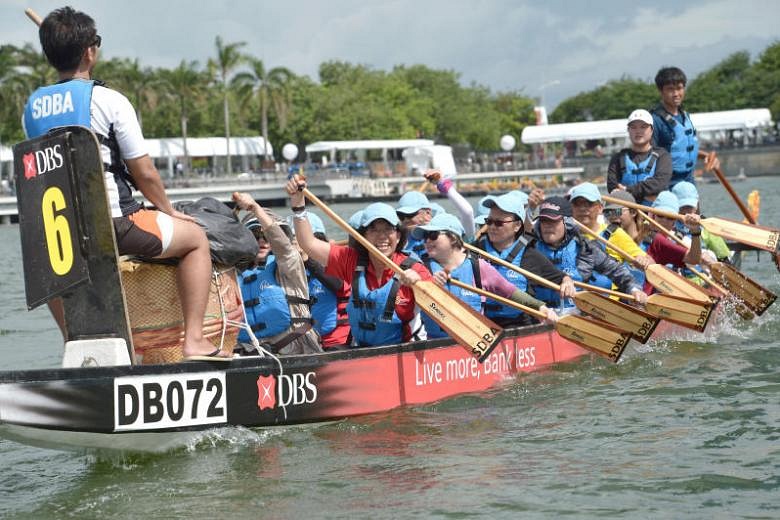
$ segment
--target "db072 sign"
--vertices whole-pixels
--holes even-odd
[[[209,372],[205,373],[125,377],[119,377],[114,380],[114,431],[142,430],[176,428],[209,424],[222,424],[227,422],[226,386],[224,372]]]
[[[73,166],[67,132],[60,132],[20,143],[14,147],[14,165],[27,301],[27,307],[31,309],[88,279],[87,267],[81,248],[81,235],[78,222],[78,209],[71,179]]]

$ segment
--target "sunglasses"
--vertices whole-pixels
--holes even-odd
[[[441,232],[437,230],[435,231],[426,231],[423,235],[423,239],[425,240],[429,240],[434,241],[438,239],[441,233]]]
[[[484,223],[488,226],[502,227],[505,223],[506,224],[519,221],[520,219],[517,218],[509,220],[502,220],[487,218]]]
[[[622,216],[622,208],[615,208],[613,209],[605,209],[603,212],[605,218],[618,217]]]
[[[266,240],[264,233],[260,227],[256,227],[251,230],[251,231],[253,235],[256,240]]]

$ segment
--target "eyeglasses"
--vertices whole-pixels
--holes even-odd
[[[519,221],[520,219],[517,218],[509,220],[502,220],[487,218],[484,223],[488,226],[502,227],[505,223],[506,224]]]
[[[102,38],[99,34],[95,36],[95,40],[90,45],[90,47],[94,46],[100,48],[102,43]]]
[[[603,212],[605,218],[611,218],[623,216],[622,215],[623,208],[611,208],[609,209],[605,209]]]
[[[441,232],[437,230],[433,231],[426,231],[423,235],[423,239],[425,240],[429,240],[434,241],[438,239],[440,235]]]

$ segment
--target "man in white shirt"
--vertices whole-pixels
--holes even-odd
[[[105,166],[106,188],[120,254],[133,254],[156,258],[179,258],[178,283],[185,324],[184,357],[205,356],[224,360],[224,354],[203,337],[202,325],[207,303],[211,272],[211,262],[208,241],[204,232],[192,218],[175,210],[168,199],[158,173],[145,148],[143,136],[132,105],[125,96],[92,80],[91,74],[98,58],[98,50],[102,41],[96,30],[94,20],[84,13],[65,7],[51,12],[43,21],[39,30],[40,41],[48,61],[58,72],[60,82],[39,88],[30,96],[23,115],[23,125],[28,138],[37,137],[58,126],[79,125],[91,128],[98,137]],[[158,210],[148,210],[133,199],[131,186],[136,187]],[[56,318],[58,313],[56,308],[52,308]]]

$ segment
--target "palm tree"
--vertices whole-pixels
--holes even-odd
[[[183,59],[176,69],[161,71],[161,80],[163,87],[163,95],[175,100],[179,108],[184,157],[183,168],[183,174],[188,176],[189,168],[189,157],[187,144],[189,112],[194,102],[202,99],[203,89],[205,83],[203,73],[199,71],[197,61],[187,62]]]
[[[269,160],[268,143],[269,139],[268,132],[268,114],[269,108],[273,109],[279,121],[280,130],[284,130],[287,124],[287,120],[291,103],[290,83],[294,75],[289,69],[282,67],[276,67],[267,71],[262,60],[252,57],[247,57],[251,71],[238,74],[233,80],[233,84],[246,96],[250,96],[256,94],[259,102],[261,115],[261,130],[264,141],[264,159]]]
[[[98,64],[97,77],[106,81],[108,85],[126,94],[135,108],[139,124],[143,129],[143,113],[148,107],[151,111],[156,87],[156,78],[151,68],[147,67],[142,68],[137,58],[133,60],[125,58],[115,58]]]
[[[240,48],[247,44],[244,42],[238,42],[229,44],[225,44],[220,36],[216,36],[215,42],[217,53],[217,60],[209,60],[209,69],[214,70],[216,76],[223,94],[223,105],[227,153],[227,173],[231,175],[232,171],[230,148],[230,132],[228,94],[229,96],[229,77],[233,70],[245,60],[244,55],[239,52]]]

